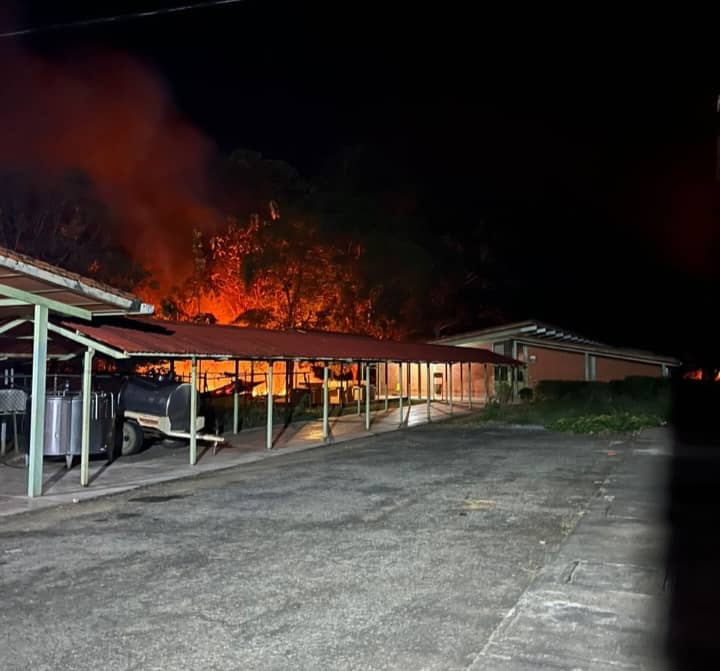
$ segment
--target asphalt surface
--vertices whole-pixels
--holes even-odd
[[[663,434],[638,440],[579,437],[534,430],[482,429],[448,425],[422,427],[310,451],[114,496],[3,519],[0,534],[0,670],[14,670],[325,669],[490,669],[498,671],[540,669],[660,669],[665,608],[663,490],[668,451]]]

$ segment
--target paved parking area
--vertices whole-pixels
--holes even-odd
[[[132,669],[491,669],[659,669],[665,607],[663,493],[669,447],[662,431],[633,441],[563,435],[534,430],[473,428],[447,424],[424,426],[265,460],[176,482],[162,483],[113,496],[4,518],[0,532],[0,666],[4,671],[58,669],[125,671]]]
[[[0,460],[0,517],[121,492],[155,483],[183,478],[276,457],[280,455],[324,446],[321,420],[275,425],[273,436],[273,450],[266,450],[266,428],[262,427],[224,435],[226,442],[217,452],[208,442],[198,442],[198,462],[193,466],[189,465],[189,450],[187,441],[160,441],[139,453],[110,463],[101,455],[91,457],[88,487],[80,487],[80,470],[77,457],[74,468],[67,470],[64,457],[53,460],[45,459],[43,477],[43,496],[32,499],[27,497],[27,470],[23,454],[10,454]],[[396,408],[372,413],[369,432],[365,428],[365,417],[346,407],[343,415],[332,417],[330,421],[330,442],[334,444],[396,430],[401,426],[412,427],[428,422],[428,410],[425,403],[417,403],[400,411]],[[465,405],[455,404],[453,408],[442,402],[433,402],[430,407],[430,419],[435,422],[465,415],[470,411]]]

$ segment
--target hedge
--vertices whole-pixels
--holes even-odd
[[[610,401],[625,398],[636,400],[650,400],[670,394],[670,378],[630,376],[622,380],[614,380],[610,382],[550,380],[540,381],[535,388],[535,397],[539,400],[589,401]]]

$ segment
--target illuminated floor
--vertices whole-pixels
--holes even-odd
[[[265,449],[265,427],[247,430],[236,435],[226,434],[226,445],[213,454],[213,446],[198,443],[199,459],[195,466],[188,465],[188,446],[164,442],[152,446],[139,454],[119,459],[109,465],[104,459],[92,459],[90,465],[90,487],[84,488],[79,485],[80,470],[78,465],[67,471],[64,459],[57,461],[44,460],[43,496],[32,500],[25,495],[27,474],[23,456],[7,457],[0,464],[0,516],[12,514],[119,492],[157,482],[181,478],[269,458],[286,453],[324,446],[321,420],[316,420],[283,427],[275,426],[273,451]],[[371,415],[370,431],[365,431],[365,415],[347,414],[330,419],[330,443],[338,443],[399,429],[401,422],[398,408],[387,411],[377,411]],[[445,403],[433,402],[430,407],[430,421],[441,421],[453,416],[470,412],[465,404],[455,403],[452,409]],[[424,402],[403,408],[403,426],[415,426],[428,422],[428,407]]]

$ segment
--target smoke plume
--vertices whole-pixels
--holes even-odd
[[[163,79],[148,66],[124,54],[94,51],[56,63],[0,44],[0,168],[30,170],[39,176],[52,177],[77,168],[91,178],[97,197],[111,209],[115,228],[113,237],[152,272],[164,287],[176,282],[189,265],[192,228],[212,230],[221,219],[205,199],[206,170],[215,150],[212,142],[178,113]]]

